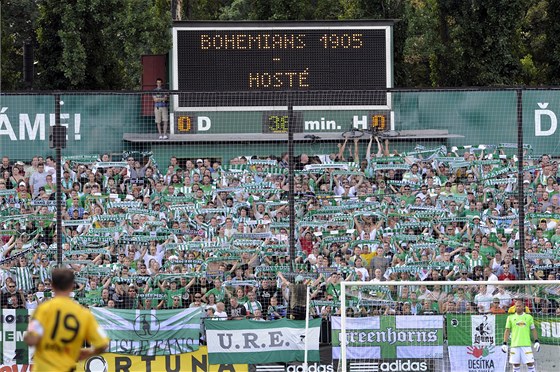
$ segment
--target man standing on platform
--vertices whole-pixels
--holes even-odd
[[[169,96],[161,91],[163,91],[162,86],[163,82],[161,78],[156,78],[156,84],[157,86],[154,90],[155,93],[153,95],[154,107],[155,121],[159,135],[159,139],[168,139],[167,133],[168,129],[168,118]]]

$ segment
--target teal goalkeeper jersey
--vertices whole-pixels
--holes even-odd
[[[508,316],[506,323],[506,329],[511,329],[511,340],[510,347],[531,347],[531,328],[534,327],[533,317],[530,314],[524,313],[521,316],[515,313]]]

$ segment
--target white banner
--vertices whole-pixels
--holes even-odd
[[[307,347],[309,361],[319,361],[319,340],[321,319],[313,319],[309,321],[309,326],[306,330],[305,321],[281,319],[270,322],[246,320],[225,321],[209,320],[205,322],[209,359],[210,364],[257,364],[279,362],[303,361],[305,348]]]
[[[471,318],[471,327],[472,345],[483,346],[489,346],[497,344],[495,339],[496,329],[496,324],[494,316],[482,315],[472,315]]]
[[[504,372],[506,368],[507,358],[507,354],[502,352],[499,346],[494,346],[490,345],[486,346],[449,346],[448,348],[451,367],[451,371],[472,372]]]

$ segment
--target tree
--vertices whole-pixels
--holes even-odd
[[[439,38],[438,28],[437,5],[437,0],[415,0],[407,3],[405,11],[405,17],[408,21],[407,28],[407,36],[403,46],[402,75],[403,79],[400,83],[401,86],[410,87],[427,87],[434,86],[433,72],[434,74],[433,63],[438,54]]]
[[[25,41],[36,46],[36,69],[37,81],[33,88],[50,89],[134,89],[140,86],[141,56],[145,54],[166,54],[171,47],[171,6],[180,3],[184,20],[305,20],[394,19],[394,79],[396,87],[518,85],[543,85],[560,83],[560,44],[556,37],[560,32],[560,0],[331,0],[65,0],[2,0],[2,89],[20,89],[24,87],[22,80],[22,47]]]
[[[141,67],[140,60],[142,54],[167,53],[170,47],[169,29],[171,25],[171,20],[169,4],[163,0],[71,0],[63,2],[55,0],[45,0],[40,4],[37,28],[38,49],[37,57],[40,76],[39,84],[42,89],[90,89],[94,90],[111,89],[134,89],[140,86]]]
[[[468,1],[458,0],[440,0],[438,5],[439,15],[439,29],[441,49],[438,53],[434,62],[434,86],[475,86],[514,85],[518,83],[521,72],[521,59],[519,34],[520,24],[523,14],[523,6],[524,0],[472,0]]]
[[[33,46],[35,38],[33,25],[37,14],[37,7],[34,0],[2,0],[0,15],[1,35],[1,63],[0,67],[1,73],[1,86],[3,90],[17,90],[25,87],[23,80],[23,47],[24,43],[28,43]]]
[[[549,69],[547,79],[548,80],[542,84],[560,85],[560,43],[558,40],[558,35],[560,35],[560,25],[558,21],[560,18],[560,0],[548,0],[548,8],[547,12],[548,16],[546,30],[546,38],[545,47],[550,58],[549,63],[550,68]]]
[[[394,66],[394,76],[395,86],[404,86],[406,81],[406,73],[404,69],[404,50],[405,42],[407,37],[408,21],[405,17],[406,6],[407,0],[383,0],[379,1],[361,0],[340,0],[343,12],[340,19],[390,19],[397,20],[394,26],[393,34]]]

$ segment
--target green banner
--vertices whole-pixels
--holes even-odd
[[[368,358],[379,359],[412,358],[423,358],[430,359],[443,358],[443,345],[444,317],[440,315],[418,315],[414,316],[385,316],[358,318],[346,318],[346,331],[347,359],[363,359],[366,354]],[[332,317],[332,345],[333,359],[340,359],[341,331],[341,317]]]
[[[155,311],[143,310],[129,310],[102,308],[91,308],[92,313],[111,340],[108,352],[115,353],[149,356],[160,355],[171,355],[185,353],[197,350],[199,346],[201,309],[159,310]]]
[[[560,317],[556,316],[539,316],[534,316],[534,321],[539,337],[539,341],[541,344],[560,345]]]
[[[560,91],[556,90],[527,90],[523,92],[523,134],[524,142],[532,145],[534,154],[554,153],[558,143],[558,119],[560,116]]]
[[[460,345],[470,345],[483,343],[499,345],[503,342],[503,337],[505,324],[508,314],[490,315],[483,315],[449,314],[446,318],[448,341],[449,346]],[[487,338],[481,341],[482,336]],[[481,336],[481,331],[485,333]],[[477,328],[482,330],[478,332]]]
[[[453,314],[446,317],[448,340],[449,346],[470,345],[484,343],[493,343],[500,346],[503,340],[504,329],[508,314],[489,315],[475,315]],[[535,326],[539,336],[538,338],[541,344],[560,345],[560,317],[554,316],[533,315]],[[486,340],[481,340],[480,332],[477,328],[486,332]]]
[[[505,371],[507,355],[500,350],[500,346],[503,341],[503,337],[507,314],[480,314],[475,315],[455,314],[448,314],[446,317],[449,359],[451,370],[456,371],[482,372],[491,371]]]
[[[281,319],[272,322],[247,320],[231,321],[207,320],[205,323],[209,357],[209,364],[234,364],[238,363],[257,364],[281,362],[304,361],[304,349],[307,345],[309,361],[319,361],[319,337],[321,325],[321,318],[309,320],[309,329],[305,330],[305,321]]]

